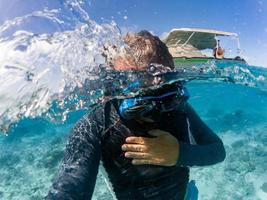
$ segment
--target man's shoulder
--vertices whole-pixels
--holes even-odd
[[[187,102],[186,105],[186,106],[185,110],[188,117],[196,117],[197,116],[198,118],[198,115],[193,106]]]
[[[174,114],[177,115],[186,115],[186,116],[191,113],[193,109],[191,105],[187,102],[184,103],[184,104],[179,107],[179,108],[174,111]]]
[[[105,110],[105,106],[106,104],[104,103],[100,103],[102,104],[96,104],[92,106],[91,106],[90,110],[85,116],[86,118],[99,120],[103,118],[104,116]]]
[[[97,105],[93,105],[87,113],[81,118],[79,120],[75,125],[75,127],[87,126],[91,126],[93,125],[101,127],[104,126],[104,104],[99,104]]]

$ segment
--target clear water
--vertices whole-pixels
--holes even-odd
[[[188,85],[191,96],[190,102],[196,109],[202,118],[222,139],[225,145],[227,153],[226,160],[222,163],[209,167],[197,167],[191,169],[191,178],[195,180],[200,192],[200,199],[225,199],[226,195],[230,199],[266,199],[267,195],[266,187],[267,154],[267,93],[258,89],[244,86],[225,83],[197,82],[193,82]],[[68,133],[73,124],[85,112],[81,111],[77,111],[76,113],[72,113],[63,125],[56,125],[48,122],[42,119],[30,119],[21,121],[15,129],[6,136],[1,136],[0,141],[0,171],[1,175],[0,188],[0,195],[1,199],[41,199],[47,192],[64,152],[64,147]],[[106,185],[104,177],[100,170],[94,195],[94,199],[113,199]]]
[[[91,20],[87,10],[90,5],[90,1],[74,1],[48,0],[37,3],[33,0],[26,0],[17,5],[17,9],[14,13],[0,12],[0,49],[6,49],[0,55],[0,125],[2,130],[8,130],[7,135],[0,134],[0,199],[7,200],[35,200],[42,199],[47,193],[64,153],[64,148],[70,129],[77,120],[88,111],[85,102],[94,103],[94,98],[87,98],[82,101],[76,101],[73,95],[77,88],[87,88],[85,82],[89,80],[89,97],[98,96],[90,84],[97,79],[91,72],[104,61],[100,54],[103,46],[112,42],[121,45],[121,35],[114,22],[99,24]],[[222,139],[226,147],[227,155],[225,162],[209,167],[191,168],[191,179],[195,180],[200,193],[200,199],[208,200],[219,199],[244,199],[248,200],[267,199],[267,87],[266,83],[267,69],[245,65],[238,65],[234,63],[226,62],[224,63],[209,63],[204,65],[205,73],[214,78],[204,81],[196,80],[188,83],[187,86],[191,95],[190,102],[195,108],[201,117]],[[103,169],[100,168],[93,199],[113,199],[112,195],[108,188]],[[222,77],[228,77],[228,82],[223,82],[224,79],[215,79],[214,72],[219,70]],[[16,4],[17,0],[9,0],[9,6]],[[10,128],[12,122],[16,125]],[[0,9],[3,4],[0,0]]]

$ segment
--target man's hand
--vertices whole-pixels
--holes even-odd
[[[147,164],[154,165],[167,166],[171,166],[175,165],[178,159],[179,155],[179,144],[176,138],[169,133],[158,129],[155,129],[148,132],[151,136],[156,136],[155,138],[141,137],[136,137],[132,136],[126,138],[126,143],[122,145],[122,150],[125,151],[125,157],[129,158],[133,158],[132,163],[135,165],[142,165]]]

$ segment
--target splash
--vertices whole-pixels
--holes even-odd
[[[3,131],[7,131],[11,123],[15,122],[24,117],[34,117],[39,116],[46,112],[51,106],[53,101],[57,101],[58,105],[77,88],[82,88],[86,80],[93,80],[96,78],[90,72],[94,71],[100,64],[106,62],[101,55],[103,50],[103,46],[111,43],[120,45],[121,41],[120,32],[114,22],[107,24],[98,24],[94,21],[90,19],[87,13],[81,6],[87,1],[62,1],[61,9],[35,11],[29,14],[6,21],[0,28],[0,49],[4,49],[0,55],[0,83],[1,87],[0,92],[0,126]],[[36,20],[36,18],[48,21],[58,28],[53,34],[46,33],[38,34],[29,30],[23,26],[32,20]],[[72,18],[71,24],[69,22],[70,18]],[[65,8],[68,12],[63,11]]]

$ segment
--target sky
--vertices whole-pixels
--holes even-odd
[[[116,22],[124,34],[127,31],[137,31],[145,29],[159,36],[166,35],[164,34],[174,28],[188,27],[189,28],[200,28],[213,29],[238,33],[240,36],[241,47],[245,58],[251,65],[263,66],[267,67],[267,0],[175,0],[7,0],[0,0],[0,24],[9,19],[29,13],[35,10],[41,10],[45,8],[51,8],[61,7],[62,2],[73,2],[77,1],[84,2],[84,6],[91,19],[101,23],[109,22],[112,20]],[[37,24],[38,30],[43,29],[53,31],[53,27],[43,27],[43,25]],[[37,28],[32,25],[31,29]]]
[[[240,37],[241,46],[244,56],[251,65],[263,66],[267,67],[267,0],[222,0],[220,1],[208,0],[125,0],[92,0],[89,9],[89,14],[92,19],[100,23],[112,20],[116,22],[123,32],[126,30],[137,31],[144,29],[151,31],[156,35],[160,36],[174,28],[188,27],[189,28],[202,28],[213,29],[238,33]]]

